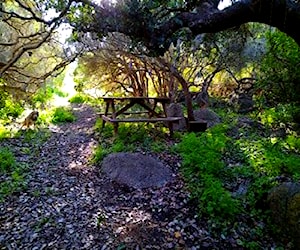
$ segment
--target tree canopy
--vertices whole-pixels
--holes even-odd
[[[268,24],[277,28],[291,37],[300,46],[300,34],[297,27],[300,22],[300,2],[296,0],[230,0],[231,5],[223,9],[219,7],[222,0],[196,0],[191,1],[177,0],[126,0],[116,1],[70,0],[66,1],[60,0],[56,1],[44,0],[31,1],[19,0],[5,0],[0,3],[0,66],[1,88],[7,90],[12,86],[20,90],[33,92],[50,76],[57,74],[70,62],[85,51],[94,50],[101,47],[108,38],[110,33],[121,33],[129,37],[132,42],[128,50],[139,48],[140,53],[156,56],[165,54],[172,44],[176,46],[178,40],[202,42],[203,38],[202,34],[214,33],[230,29],[237,30],[244,24],[251,22]],[[66,24],[72,26],[72,36],[66,41],[61,41],[58,36],[57,30]]]
[[[158,54],[162,54],[168,49],[170,44],[183,36],[193,38],[202,33],[213,33],[228,29],[237,27],[245,23],[252,22],[264,23],[277,28],[293,38],[300,45],[300,34],[296,28],[300,21],[300,1],[292,0],[231,0],[232,4],[228,7],[221,10],[218,7],[222,0],[174,1],[163,1],[127,0],[119,1],[115,4],[103,0],[99,5],[85,0],[83,2],[93,7],[92,15],[86,23],[81,20],[74,18],[70,23],[78,30],[86,32],[95,32],[99,37],[104,36],[109,32],[120,32],[134,38],[137,42],[141,42],[153,53]]]

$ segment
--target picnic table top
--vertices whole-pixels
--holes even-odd
[[[144,97],[140,96],[138,97],[99,97],[102,98],[104,100],[153,100],[164,101],[168,101],[171,99],[167,97]]]

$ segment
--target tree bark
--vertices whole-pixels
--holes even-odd
[[[156,20],[157,17],[153,15],[150,11],[140,14],[138,18],[133,15],[122,16],[122,12],[115,11],[118,15],[118,22],[112,23],[103,22],[103,17],[108,17],[109,15],[106,9],[100,6],[96,7],[95,20],[93,24],[85,29],[99,33],[104,33],[117,31],[123,33],[141,41],[155,54],[161,55],[169,48],[170,44],[178,39],[177,33],[182,29],[188,28],[193,36],[204,33],[214,33],[239,26],[249,22],[257,22],[267,24],[277,28],[294,39],[300,47],[300,33],[297,27],[300,25],[300,5],[299,1],[287,0],[241,0],[220,11],[217,7],[220,0],[205,0],[203,1],[191,1],[189,9],[174,12],[171,18],[165,18],[166,21]],[[132,28],[128,29],[128,23],[131,23]],[[111,8],[109,13],[115,13]],[[122,18],[127,21],[122,24]]]

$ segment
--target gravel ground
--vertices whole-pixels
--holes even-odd
[[[72,123],[50,128],[51,134],[45,143],[40,147],[36,156],[27,159],[20,149],[25,145],[20,143],[20,139],[13,139],[2,144],[13,146],[19,160],[27,161],[30,165],[28,188],[23,192],[13,194],[0,204],[0,249],[145,249],[239,249],[234,240],[212,237],[204,223],[195,214],[195,205],[190,202],[189,194],[184,188],[183,182],[179,175],[175,173],[175,177],[170,183],[158,188],[148,188],[139,190],[126,187],[113,182],[96,166],[92,166],[89,162],[93,149],[97,145],[97,141],[93,137],[93,127],[97,116],[91,107],[84,105],[76,105],[72,107],[78,119]],[[162,154],[158,157],[174,170],[178,168],[179,160]]]

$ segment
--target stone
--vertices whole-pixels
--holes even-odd
[[[201,108],[203,109],[195,110],[194,113],[194,117],[196,121],[205,121],[207,122],[207,126],[208,128],[213,126],[219,124],[221,121],[220,117],[213,111],[207,108]]]
[[[173,123],[173,130],[176,131],[182,131],[186,130],[187,127],[182,108],[182,105],[178,103],[170,103],[172,104],[168,105],[166,112],[168,117],[180,117],[184,118],[177,123]]]
[[[244,114],[253,111],[254,107],[254,103],[255,104],[251,95],[249,95],[242,93],[244,94],[240,94],[238,100],[239,109],[238,112]]]
[[[120,184],[126,185],[133,188],[138,189],[153,187],[160,187],[164,185],[173,179],[173,174],[171,170],[160,161],[150,156],[139,153],[134,153],[123,152],[119,153],[113,153],[104,158],[102,164],[102,170],[113,180]]]
[[[274,223],[278,225],[282,231],[291,236],[294,240],[297,247],[300,247],[300,183],[286,182],[270,190],[267,200],[269,205]]]

